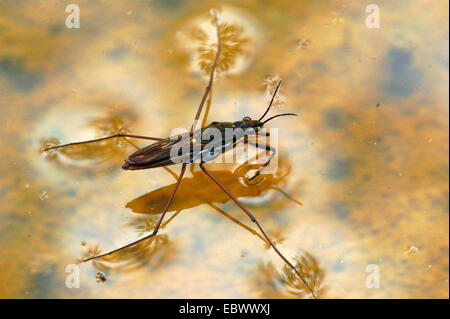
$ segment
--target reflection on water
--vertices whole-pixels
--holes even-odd
[[[258,264],[258,270],[252,275],[252,282],[256,291],[260,292],[260,297],[265,298],[303,298],[310,297],[310,293],[304,283],[294,273],[291,268],[284,266],[281,272],[277,271],[276,267],[270,262],[266,264]],[[302,275],[317,297],[323,296],[325,289],[322,284],[325,276],[324,271],[319,265],[318,260],[306,252],[302,255],[297,257],[294,264],[300,271]]]
[[[365,28],[365,3],[354,1],[227,2],[223,7],[211,2],[118,1],[98,2],[80,0],[81,29],[65,29],[65,4],[60,1],[0,1],[0,135],[2,140],[0,226],[0,297],[255,297],[306,298],[304,288],[287,270],[237,207],[195,168],[185,176],[160,235],[93,263],[80,264],[81,289],[66,289],[66,267],[80,257],[120,247],[145,234],[155,225],[179,168],[125,172],[119,168],[128,154],[147,144],[143,141],[118,139],[74,147],[43,155],[36,150],[45,145],[89,139],[120,132],[166,137],[174,127],[189,127],[203,92],[215,44],[209,12],[212,7],[219,11],[225,47],[211,97],[206,106],[207,121],[228,121],[261,114],[278,78],[284,79],[275,112],[296,112],[300,117],[270,122],[270,127],[279,128],[279,169],[249,184],[244,176],[258,167],[253,163],[241,163],[233,167],[208,164],[216,176],[249,207],[284,253],[299,264],[320,297],[448,298],[448,180],[448,2],[403,1],[382,3],[380,29]],[[366,288],[367,265],[376,265],[380,271],[380,289]]]
[[[220,24],[221,53],[217,65],[217,73],[236,74],[242,73],[250,62],[253,55],[254,46],[251,45],[251,31],[245,19],[241,16],[240,12],[228,8],[221,10],[219,8]],[[198,68],[206,77],[210,74],[217,48],[216,29],[212,14],[208,20],[204,16],[198,17],[189,23],[179,35],[180,44],[185,47],[190,55],[191,60],[194,65],[192,68],[195,73]],[[246,28],[243,26],[247,24]]]
[[[52,150],[43,153],[45,157],[51,161],[60,168],[64,168],[68,170],[73,170],[77,168],[98,172],[107,172],[119,165],[128,154],[126,146],[129,146],[131,142],[120,138],[101,141],[97,143],[85,144],[70,146],[64,148]],[[89,129],[93,129],[98,137],[109,136],[120,133],[125,134],[130,132],[129,128],[136,120],[134,114],[127,110],[122,110],[116,107],[114,108],[109,108],[107,114],[90,119],[84,126]],[[41,139],[40,144],[40,151],[46,148],[62,144],[58,138],[51,137]]]
[[[167,234],[160,234],[118,251],[113,254],[103,257],[100,259],[91,261],[93,267],[104,274],[108,277],[110,276],[112,271],[117,272],[133,272],[140,268],[145,267],[153,270],[164,265],[172,259],[174,254],[176,251],[176,246],[168,238]],[[104,252],[97,246],[90,246],[82,255],[79,261],[95,256]]]

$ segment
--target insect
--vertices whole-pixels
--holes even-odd
[[[214,19],[217,36],[217,47],[208,82],[206,87],[189,132],[163,139],[155,137],[122,133],[100,138],[48,147],[44,151],[75,145],[91,143],[119,137],[151,140],[157,141],[129,155],[122,167],[125,170],[136,170],[163,167],[181,163],[181,171],[165,205],[160,218],[152,233],[124,246],[105,253],[84,259],[83,262],[103,257],[157,235],[158,231],[171,204],[185,173],[187,164],[198,163],[201,169],[236,205],[240,207],[257,227],[265,239],[279,256],[295,273],[303,282],[313,297],[317,298],[314,292],[310,287],[304,277],[294,266],[278,249],[269,238],[260,224],[254,216],[228,189],[224,184],[205,167],[205,163],[214,159],[221,153],[230,149],[240,140],[253,146],[272,152],[268,159],[249,180],[256,178],[269,164],[276,152],[274,147],[250,141],[248,137],[255,135],[268,122],[278,117],[285,116],[297,116],[293,113],[287,113],[275,115],[265,120],[264,119],[270,110],[282,81],[277,84],[268,107],[258,120],[253,120],[247,116],[240,121],[230,122],[213,122],[207,126],[196,130],[196,126],[206,100],[210,93],[221,49],[220,30],[217,16],[214,12]],[[221,139],[212,139],[207,137],[211,131],[220,133]],[[225,133],[231,129],[234,133],[230,136]]]
[[[102,272],[97,272],[96,275],[96,281],[99,282],[105,282],[107,280],[105,276]]]

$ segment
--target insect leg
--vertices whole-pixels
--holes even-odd
[[[171,174],[175,179],[176,180],[180,177],[174,172],[170,169],[164,166],[163,167],[164,169],[169,172],[170,176]]]
[[[246,140],[243,141],[258,148],[264,149],[272,152],[269,158],[255,174],[255,175],[248,179],[248,180],[252,180],[258,176],[269,164],[272,159],[276,153],[276,149],[274,147],[256,142],[256,143],[252,141]]]
[[[287,260],[284,256],[276,247],[266,234],[262,227],[256,219],[242,204],[237,198],[233,196],[227,188],[214,176],[209,172],[206,169],[202,163],[200,163],[200,168],[232,199],[248,216],[257,226],[266,240],[268,241],[270,245],[284,262],[293,270],[302,281],[305,285],[313,297],[318,298],[305,279],[292,264],[292,263]]]
[[[59,145],[50,147],[43,149],[43,151],[47,151],[49,150],[61,148],[69,146],[92,143],[118,137],[124,137],[141,139],[154,140],[159,141],[163,139],[159,138],[151,137],[136,135],[119,133],[117,134],[105,137],[79,142],[75,142]]]
[[[125,141],[132,146],[137,150],[140,150],[140,147],[139,147],[135,144],[129,140],[125,138]]]
[[[170,205],[173,200],[175,194],[177,190],[182,178],[185,172],[187,163],[183,163],[182,166],[180,174],[176,183],[173,191],[170,196],[168,201],[165,207],[161,217],[153,232],[153,235],[156,235],[161,224],[168,209]]]
[[[303,204],[302,203],[295,199],[290,195],[281,189],[277,187],[273,186],[272,186],[269,188],[277,191],[284,195],[286,198],[292,201],[301,206],[303,206]]]
[[[156,235],[159,229],[164,218],[177,190],[186,169],[186,164],[184,163],[183,162],[181,171],[173,190],[165,207],[157,225],[156,226],[154,230],[151,234],[146,236],[126,245],[108,252],[106,253],[95,256],[82,260],[82,262],[87,262],[87,261],[103,257],[109,255],[126,248],[131,246],[137,243],[147,239]]]
[[[211,89],[212,84],[213,82],[214,74],[218,59],[221,47],[220,38],[220,29],[216,12],[214,12],[214,17],[216,26],[217,40],[217,49],[216,53],[212,67],[208,84],[206,88],[203,96],[194,119],[193,123],[191,127],[191,132],[193,132],[194,131],[199,118],[203,107]]]
[[[161,225],[161,228],[163,228],[173,220],[182,210],[179,210],[175,212],[165,223]]]
[[[211,203],[207,203],[210,207],[214,209],[224,216],[240,226],[248,231],[254,235],[257,236],[268,245],[270,246],[270,245],[261,235],[251,228],[245,225],[221,209],[217,206]]]

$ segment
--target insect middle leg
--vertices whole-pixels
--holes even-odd
[[[169,207],[172,202],[179,185],[185,172],[187,164],[183,163],[182,166],[180,174],[178,177],[177,181],[166,205],[160,218],[159,221],[154,230],[151,234],[146,236],[126,245],[108,252],[106,253],[91,257],[82,260],[82,262],[86,262],[90,260],[96,259],[110,255],[116,252],[131,246],[142,241],[154,236],[157,234],[160,227],[167,212]]]
[[[268,245],[270,246],[268,242],[258,233],[256,231],[245,225],[236,219],[231,216],[216,205],[210,202],[206,202],[206,204],[215,210],[241,227],[253,234],[253,235],[257,236]],[[166,167],[163,167],[176,179],[178,179],[178,177],[175,172]],[[177,211],[174,215],[172,215],[168,221],[163,225],[165,225],[177,215],[181,211]],[[192,168],[193,164],[191,164]]]
[[[214,12],[214,16],[216,28],[217,42],[217,48],[215,56],[211,70],[209,81],[199,106],[192,125],[191,128],[191,132],[193,132],[199,119],[202,109],[209,94],[211,89],[214,77],[214,75],[218,60],[220,52],[221,47],[220,36],[220,29],[217,15],[215,11]]]

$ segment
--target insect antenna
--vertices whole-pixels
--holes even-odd
[[[281,80],[279,80],[275,90],[272,96],[270,103],[268,107],[264,113],[258,121],[260,122],[263,119],[270,109],[272,105],[279,88],[281,84]]]
[[[282,113],[284,114],[279,114],[271,117],[263,122],[262,123],[263,125],[269,121],[275,118],[282,116],[298,116],[298,114],[292,113]]]

